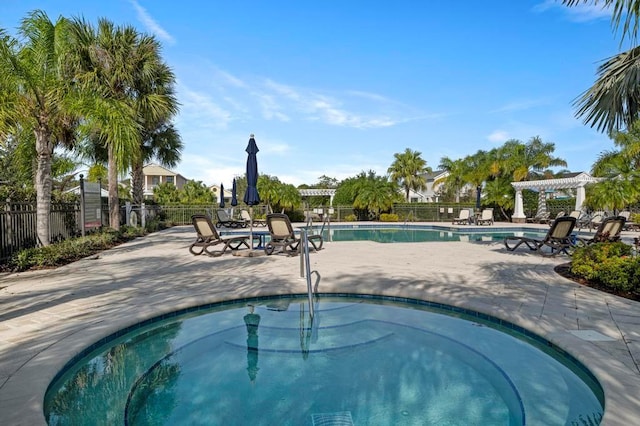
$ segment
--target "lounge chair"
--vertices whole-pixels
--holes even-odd
[[[280,248],[280,251],[292,255],[297,255],[300,241],[300,238],[296,236],[287,214],[275,213],[267,215],[266,220],[267,225],[270,235],[270,241],[267,242],[264,248],[266,254],[270,255],[274,252],[276,248]],[[311,245],[316,252],[321,249],[323,244],[323,240],[321,235],[308,235],[308,241]]]
[[[628,231],[636,231],[640,230],[639,224],[635,222],[631,221],[631,213],[628,209],[623,211],[619,212],[618,216],[621,216],[625,218],[625,222],[623,230]]]
[[[591,238],[586,239],[578,237],[578,245],[587,245],[599,242],[614,242],[620,240],[620,234],[625,225],[626,219],[622,216],[612,216],[604,219],[597,228],[595,235]]]
[[[216,212],[217,218],[216,226],[219,228],[223,226],[231,228],[245,227],[249,224],[244,220],[236,220],[230,217],[226,211],[222,209],[218,209]]]
[[[471,218],[470,210],[468,209],[463,209],[459,211],[459,216],[455,218],[453,218],[452,223],[453,224],[470,224]]]
[[[243,209],[240,216],[242,220],[243,220],[248,224],[250,224],[252,220],[250,213],[248,211]],[[253,218],[253,225],[256,226],[266,226],[266,220]]]
[[[576,223],[576,218],[569,216],[564,216],[555,220],[543,239],[538,239],[527,237],[505,237],[504,243],[507,250],[513,251],[523,244],[524,244],[532,251],[540,252],[543,256],[554,256],[560,253],[569,254],[569,250],[574,246],[571,235]],[[547,254],[543,249],[549,248],[551,252]],[[510,242],[516,244],[512,246],[509,245]]]
[[[581,216],[578,221],[577,224],[578,229],[587,228],[590,230],[598,228],[601,223],[606,217],[606,213],[603,211],[595,211],[595,212]]]
[[[492,208],[487,208],[482,211],[482,215],[477,219],[477,225],[493,225],[494,221],[493,210]]]
[[[549,212],[544,212],[540,214],[535,216],[536,217],[528,218],[527,217],[526,222],[531,223],[535,223],[544,224],[549,222],[550,220],[550,216]]]
[[[194,255],[201,255],[203,252],[211,256],[220,256],[228,249],[237,250],[243,247],[250,248],[248,241],[249,235],[235,236],[224,238],[220,237],[208,215],[198,214],[192,216],[192,222],[196,231],[197,235],[196,241],[189,247],[189,251]],[[219,245],[223,245],[221,250],[210,250]]]
[[[559,211],[556,215],[554,219],[549,221],[549,226],[551,226],[555,220],[566,215],[567,214],[563,211]]]

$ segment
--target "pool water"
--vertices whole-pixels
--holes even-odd
[[[489,241],[503,241],[505,237],[510,237],[515,235],[533,238],[543,238],[547,233],[539,233],[528,231],[520,231],[516,230],[506,231],[457,231],[422,228],[400,227],[383,227],[377,228],[368,227],[364,228],[339,228],[323,231],[323,239],[331,241],[372,241],[382,243],[432,242],[435,241],[443,242],[460,241],[470,242]]]
[[[320,296],[313,322],[308,315],[306,296],[249,300],[192,311],[137,327],[91,350],[68,367],[51,385],[45,398],[45,414],[49,424],[206,425],[316,425],[324,424],[391,425],[546,425],[599,424],[603,412],[602,391],[595,379],[581,366],[529,333],[521,334],[482,315],[471,316],[451,307],[404,299]]]

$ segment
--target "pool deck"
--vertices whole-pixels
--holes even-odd
[[[277,294],[306,293],[306,280],[300,277],[300,259],[283,255],[244,257],[227,254],[216,258],[191,255],[187,249],[196,236],[192,226],[182,226],[169,229],[140,238],[86,259],[52,270],[0,275],[0,424],[5,425],[44,425],[43,398],[48,385],[61,368],[76,354],[105,336],[140,321],[183,308],[230,299]],[[466,308],[495,316],[529,329],[561,347],[588,366],[605,389],[605,425],[638,425],[640,414],[640,303],[614,296],[575,283],[555,274],[554,266],[568,261],[568,257],[547,258],[531,253],[524,247],[510,253],[498,242],[463,243],[459,242],[439,242],[388,244],[364,242],[325,242],[325,249],[310,255],[312,277],[320,293],[356,293],[396,296],[428,300]],[[499,222],[495,227],[513,226]]]

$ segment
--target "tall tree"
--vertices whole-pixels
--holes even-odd
[[[615,55],[605,61],[598,69],[598,77],[593,86],[584,92],[576,99],[575,104],[577,111],[576,116],[584,118],[584,122],[601,131],[610,132],[627,128],[639,117],[640,107],[640,87],[637,83],[640,78],[640,46],[636,46],[630,49]],[[640,0],[563,0],[563,4],[570,6],[576,6],[582,4],[591,4],[609,8],[612,12],[612,25],[615,30],[622,28],[621,34],[622,40],[627,36],[635,46],[640,18]]]
[[[86,132],[90,141],[105,148],[107,152],[110,226],[115,229],[119,228],[118,176],[128,170],[132,164],[139,164],[143,159],[142,145],[146,131],[150,133],[170,115],[172,94],[163,93],[159,95],[149,88],[156,80],[159,70],[166,72],[159,55],[159,45],[153,37],[140,34],[133,26],[117,26],[105,19],[100,19],[96,28],[80,18],[73,21],[72,31],[76,48],[74,57],[78,84],[85,90],[90,90],[100,95],[86,110]]]
[[[514,139],[508,141],[501,147],[497,150],[498,164],[498,169],[512,177],[516,181],[520,181],[538,179],[542,178],[546,169],[550,167],[567,167],[566,161],[552,155],[555,150],[555,144],[544,142],[538,135],[530,139],[526,144]]]
[[[391,180],[403,187],[405,192],[405,199],[408,203],[410,190],[418,191],[426,188],[426,179],[424,174],[431,172],[431,168],[427,167],[427,162],[421,156],[421,152],[416,151],[406,148],[403,153],[395,153],[393,162],[388,169]]]
[[[445,188],[453,190],[455,197],[455,202],[460,203],[460,192],[465,183],[464,178],[465,167],[462,159],[452,160],[447,157],[442,157],[438,168],[447,172],[446,177],[434,181],[434,187],[440,183],[444,184]]]
[[[57,145],[74,143],[73,133],[74,117],[70,112],[73,108],[70,95],[73,79],[68,66],[69,36],[69,21],[61,17],[53,24],[44,11],[37,10],[30,13],[22,22],[18,30],[23,43],[7,35],[5,31],[0,30],[0,124],[0,134],[18,134],[24,130],[33,132],[35,139],[36,163],[35,174],[37,229],[38,239],[42,245],[48,245],[50,241],[50,213],[52,182],[51,166],[54,149]]]
[[[492,160],[486,151],[480,150],[475,153],[476,154],[466,156],[463,161],[464,167],[463,177],[465,182],[474,185],[476,189],[476,208],[480,208],[481,202],[482,186],[485,181],[488,180],[491,175]]]

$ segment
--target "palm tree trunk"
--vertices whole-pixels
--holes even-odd
[[[132,166],[131,177],[132,197],[134,205],[141,205],[143,202],[143,167],[142,163],[137,162]]]
[[[109,196],[108,194],[109,210],[109,219],[110,227],[116,230],[119,230],[120,218],[120,212],[117,186],[118,188],[117,171],[117,165],[115,160],[115,156],[113,144],[108,145],[108,188]]]
[[[52,180],[51,169],[52,163],[53,145],[50,139],[50,132],[44,127],[40,125],[35,132],[37,161],[35,178],[36,194],[36,229],[38,238],[41,245],[46,246],[50,244],[50,216],[51,202]]]

